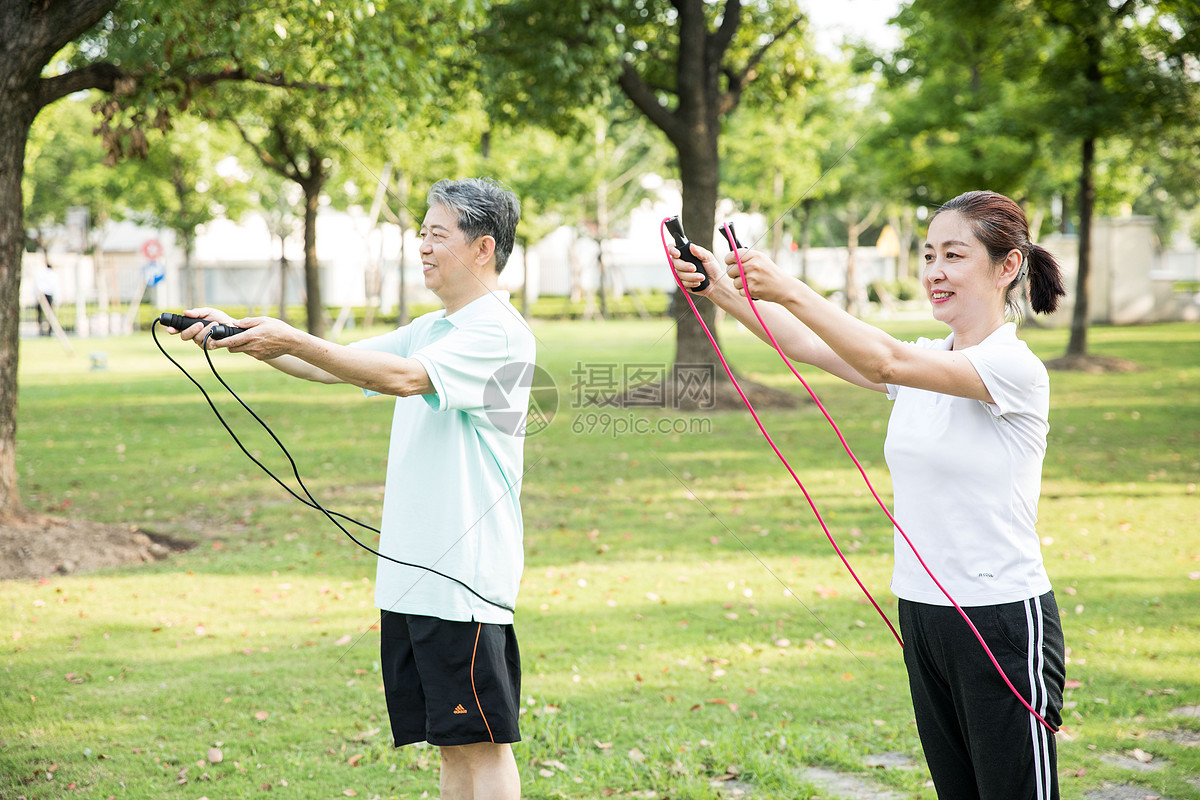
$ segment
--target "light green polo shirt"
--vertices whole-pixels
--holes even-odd
[[[409,564],[428,566],[465,583],[481,595],[503,605],[514,608],[523,566],[523,524],[519,500],[523,467],[524,425],[514,425],[506,408],[527,412],[530,389],[502,380],[505,390],[498,393],[496,377],[535,363],[535,338],[505,291],[482,296],[449,316],[439,309],[387,334],[356,342],[352,346],[416,358],[425,366],[436,394],[396,398],[388,460],[379,551]],[[379,558],[374,601],[379,609],[451,620],[511,624],[513,614],[479,599],[459,584],[424,570]]]

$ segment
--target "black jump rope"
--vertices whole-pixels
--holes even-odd
[[[151,325],[151,335],[160,352],[197,387],[222,425],[245,455],[289,494],[304,505],[320,511],[343,533],[356,544],[376,556],[400,565],[423,570],[456,583],[485,603],[511,613],[516,611],[513,607],[489,599],[461,580],[428,566],[406,562],[375,550],[353,535],[339,520],[343,520],[379,535],[379,529],[344,514],[326,509],[310,492],[301,477],[296,463],[288,450],[263,419],[250,408],[219,374],[212,360],[207,344],[209,339],[223,339],[244,332],[244,329],[232,325],[211,324],[211,321],[164,312]],[[205,357],[214,376],[229,393],[271,437],[288,460],[295,478],[305,496],[299,495],[278,477],[246,448],[222,415],[203,386],[163,348],[156,335],[155,328],[160,323],[179,332],[199,323],[209,326],[202,342]]]

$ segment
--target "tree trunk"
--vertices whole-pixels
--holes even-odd
[[[1087,356],[1087,335],[1088,331],[1091,246],[1091,233],[1095,196],[1094,173],[1095,139],[1090,137],[1083,139],[1079,190],[1078,268],[1070,337],[1066,355],[1073,357]]]
[[[811,242],[811,220],[814,201],[810,198],[806,198],[801,203],[801,232],[799,245],[800,255],[800,278],[802,282],[808,283],[808,259]]]
[[[399,263],[398,308],[397,326],[403,326],[409,323],[408,296],[405,274],[406,250],[406,234],[409,224],[413,222],[409,217],[402,199],[410,197],[410,183],[407,173],[400,171],[397,175],[396,197],[400,202],[394,219],[399,229],[400,242]]]
[[[310,151],[309,178],[301,183],[305,198],[304,231],[305,278],[307,323],[306,329],[312,335],[323,338],[325,334],[324,308],[321,292],[319,268],[316,249],[316,226],[321,190],[325,181],[325,175],[321,155]]]
[[[32,123],[42,107],[58,97],[48,93],[41,75],[46,65],[62,47],[98,21],[114,5],[116,0],[61,0],[55,3],[4,2],[0,9],[0,85],[0,517],[19,516],[23,511],[19,495],[16,450],[21,265],[25,239],[22,186],[27,140]]]
[[[719,161],[716,132],[697,132],[690,148],[678,147],[681,173],[684,177],[682,189],[682,222],[690,240],[707,249],[712,250],[719,182]],[[703,329],[682,295],[682,291],[677,288],[673,306],[676,310],[677,328],[675,365],[717,365],[718,381],[726,377]],[[715,338],[719,339],[715,330],[716,306],[705,298],[693,295],[693,299],[701,316]]]
[[[532,310],[530,306],[529,281],[530,277],[529,260],[529,247],[527,239],[522,242],[522,280],[520,288],[520,300],[522,317],[527,321],[533,318]]]
[[[22,510],[18,487],[16,460],[16,428],[18,393],[18,373],[21,263],[24,244],[22,181],[27,137],[37,109],[29,92],[0,85],[0,297],[5,299],[0,305],[0,517],[19,514]],[[3,66],[0,74],[8,75],[13,70]]]
[[[281,256],[277,265],[279,273],[278,319],[283,322],[287,322],[287,289],[288,275],[290,267],[287,257],[283,253],[283,240],[281,236]]]
[[[771,229],[770,251],[772,260],[778,264],[783,243],[784,221],[784,215],[777,215]],[[785,183],[782,168],[776,167],[774,171],[773,189],[772,196],[774,209],[783,208],[785,197]]]
[[[846,212],[850,218],[847,223],[847,246],[844,307],[848,313],[855,316],[859,314],[861,303],[856,261],[859,236],[861,232],[859,225],[857,204],[852,202]]]

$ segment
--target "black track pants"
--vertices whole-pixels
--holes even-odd
[[[939,798],[943,800],[1058,800],[1055,736],[1024,707],[1005,684],[967,624],[954,608],[899,600],[899,618],[905,645],[904,654],[920,739]],[[1015,688],[1046,721],[1056,728],[1060,725],[1064,680],[1064,640],[1053,592],[1021,602],[964,608]]]

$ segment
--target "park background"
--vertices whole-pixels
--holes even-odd
[[[671,381],[673,363],[713,362],[690,314],[676,315],[656,230],[663,215],[679,213],[693,238],[732,218],[743,235],[843,303],[904,338],[939,334],[914,283],[922,223],[939,202],[971,187],[1014,196],[1071,274],[1070,302],[1050,321],[1028,320],[1023,335],[1053,368],[1054,412],[1039,526],[1071,650],[1060,772],[1065,798],[1200,798],[1199,608],[1197,347],[1198,11],[1192,2],[842,4],[872,21],[847,37],[822,35],[821,10],[791,3],[597,2],[209,4],[194,8],[79,0],[45,7],[1,3],[0,96],[0,470],[6,655],[0,738],[0,797],[415,796],[436,793],[436,755],[387,747],[372,626],[370,558],[256,472],[219,428],[202,396],[158,353],[146,328],[157,312],[206,301],[275,314],[344,342],[432,307],[403,265],[428,184],[443,176],[494,174],[524,198],[520,251],[505,279],[539,339],[539,360],[559,389],[554,417],[527,445],[527,560],[519,623],[527,664],[522,772],[527,797],[930,797],[897,647],[840,567],[797,489],[725,392],[717,410],[631,402],[648,380]],[[822,419],[773,354],[702,304],[738,369],[768,406],[765,420],[886,611],[892,533]],[[378,507],[389,409],[333,388],[298,388],[268,371],[218,356],[221,370],[292,448],[313,491],[338,509],[370,521]],[[811,375],[886,500],[889,487],[880,452],[886,412],[874,399]],[[37,337],[31,276],[48,260],[65,283],[52,337]],[[217,392],[251,450],[287,474],[274,445]],[[163,344],[213,390],[202,355]]]

